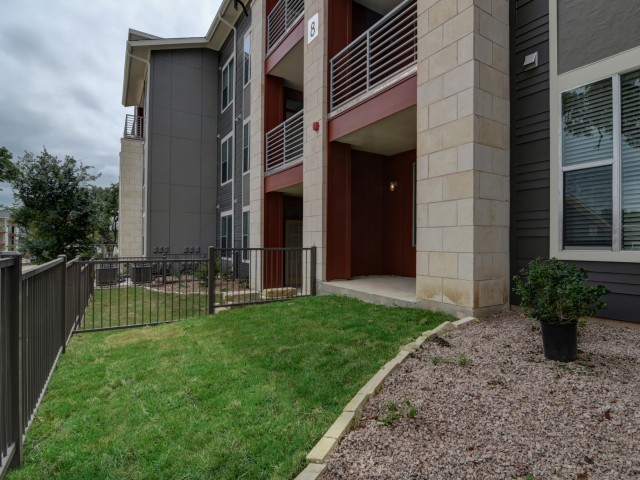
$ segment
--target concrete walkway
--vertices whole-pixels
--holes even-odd
[[[320,294],[332,294],[353,297],[371,303],[392,306],[397,306],[413,308],[417,308],[416,299],[416,283],[415,278],[392,276],[368,276],[366,277],[357,277],[350,280],[338,280],[327,282],[319,282],[318,290]]]

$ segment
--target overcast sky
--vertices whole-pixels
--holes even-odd
[[[62,158],[67,154],[95,168],[94,172],[103,174],[97,184],[107,185],[118,181],[119,148],[126,113],[133,113],[132,109],[121,106],[125,48],[128,29],[132,28],[163,37],[205,36],[221,0],[0,0],[0,146],[5,146],[14,154],[14,161],[27,150],[38,154],[45,145],[49,153]],[[12,194],[7,185],[0,194],[0,204],[12,204]]]

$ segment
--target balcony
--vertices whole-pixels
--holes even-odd
[[[297,23],[304,12],[304,0],[280,0],[271,11],[267,18],[267,52],[270,52],[288,33]]]
[[[126,117],[124,130],[123,137],[129,139],[135,139],[140,140],[144,139],[143,132],[144,117],[135,115],[127,114]]]
[[[303,155],[303,111],[301,110],[266,134],[266,173],[269,174],[282,170],[299,162]]]
[[[417,62],[417,0],[406,0],[397,6],[370,28],[333,57],[330,62],[330,112],[346,108],[368,94],[383,89],[395,79],[403,78]]]

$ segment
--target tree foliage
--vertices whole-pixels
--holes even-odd
[[[18,170],[12,161],[13,156],[9,150],[4,147],[0,147],[0,182],[9,182],[16,178]]]
[[[118,184],[112,184],[107,187],[92,187],[95,220],[94,243],[102,245],[113,245],[118,243],[119,199],[119,188]]]
[[[47,152],[46,147],[38,156],[26,151],[17,163],[17,175],[11,180],[16,204],[11,210],[13,221],[23,229],[25,233],[21,239],[23,250],[34,255],[40,260],[50,260],[61,254],[66,254],[70,259],[80,254],[88,254],[93,243],[96,220],[93,187],[89,184],[98,177],[89,173],[89,168],[68,155],[61,160]]]

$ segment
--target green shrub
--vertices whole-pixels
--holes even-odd
[[[609,293],[609,289],[601,285],[594,287],[586,285],[587,271],[583,269],[578,269],[574,266],[555,258],[547,260],[537,258],[529,263],[528,267],[521,270],[520,274],[514,277],[514,292],[521,297],[521,305],[528,315],[544,323],[551,324],[568,324],[574,322],[585,316],[591,316],[607,306],[600,298]]]

